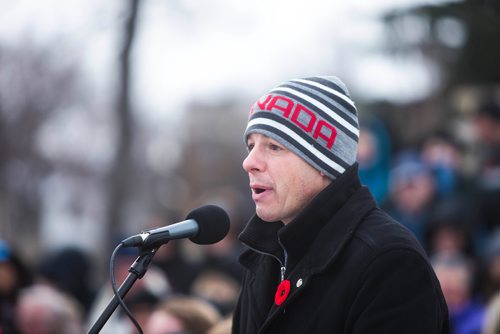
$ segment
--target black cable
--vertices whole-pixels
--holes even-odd
[[[116,255],[119,250],[122,246],[123,246],[121,242],[114,250],[111,256],[110,263],[110,272],[111,284],[114,294],[116,297],[120,305],[126,314],[132,322],[136,328],[139,334],[143,334],[142,328],[141,327],[128,308],[119,294],[117,289],[115,275],[114,271]]]

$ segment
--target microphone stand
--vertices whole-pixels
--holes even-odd
[[[140,248],[140,252],[138,257],[129,269],[129,273],[118,289],[119,296],[123,299],[137,279],[141,279],[145,274],[152,259],[158,248],[148,248],[146,249]],[[118,298],[115,294],[92,327],[88,332],[88,334],[98,334],[103,327],[119,304]]]

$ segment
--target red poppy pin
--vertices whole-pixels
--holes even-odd
[[[279,306],[284,303],[288,296],[290,292],[290,289],[291,285],[289,280],[284,280],[278,285],[277,290],[275,296],[275,303],[278,307]]]

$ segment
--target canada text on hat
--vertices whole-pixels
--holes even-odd
[[[251,109],[248,124],[244,135],[245,139],[252,133],[261,133],[274,139],[299,156],[314,167],[334,180],[356,161],[357,147],[359,135],[359,127],[356,107],[350,97],[347,88],[339,78],[331,76],[323,76],[300,79],[294,79],[281,84],[259,99]]]

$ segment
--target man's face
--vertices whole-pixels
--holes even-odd
[[[248,155],[243,162],[243,167],[249,176],[252,197],[256,205],[256,213],[263,221],[281,221],[286,224],[293,220],[297,215],[312,199],[316,195],[328,185],[331,181],[328,177],[324,176],[317,170],[273,139],[258,133],[249,134],[247,141]]]

